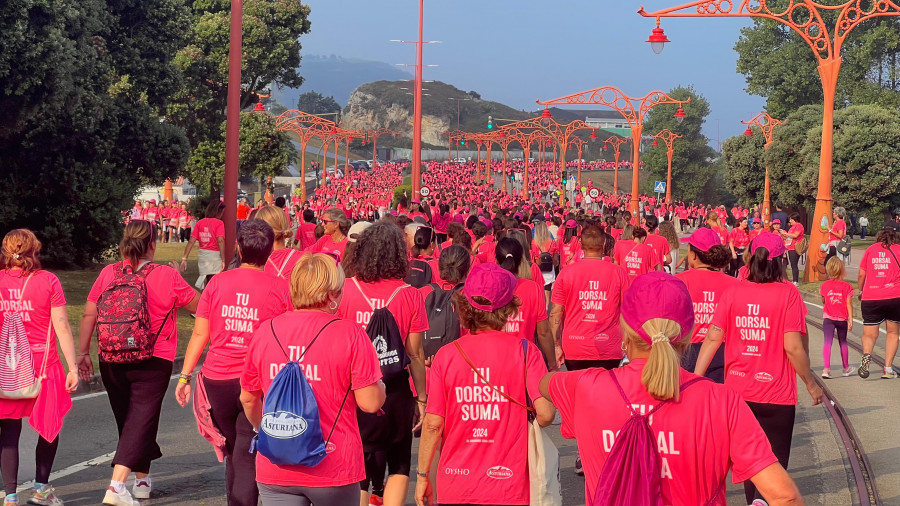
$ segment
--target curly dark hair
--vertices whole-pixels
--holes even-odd
[[[516,314],[521,304],[520,299],[516,296],[505,306],[493,312],[483,311],[472,306],[461,291],[457,291],[453,296],[457,306],[459,320],[462,327],[468,329],[474,334],[484,331],[495,330],[503,330],[509,318]],[[472,298],[479,304],[490,302],[480,297],[476,297]]]
[[[358,280],[363,282],[372,283],[385,279],[404,279],[408,273],[409,267],[408,253],[403,230],[395,225],[384,222],[377,222],[369,227],[359,236],[354,254],[354,269]]]

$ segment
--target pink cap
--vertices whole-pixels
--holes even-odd
[[[778,225],[782,224],[780,219],[776,219],[778,218],[774,219],[772,223],[775,224],[780,224]]]
[[[684,282],[672,275],[659,271],[654,271],[637,277],[624,293],[621,308],[622,319],[648,344],[652,346],[655,336],[651,336],[642,328],[643,324],[652,319],[659,318],[670,320],[680,325],[681,329],[678,335],[669,338],[670,342],[679,341],[691,332],[694,322],[694,312],[690,294]]]
[[[155,205],[156,201],[155,199],[151,199],[147,202],[152,203],[154,203]]]
[[[682,238],[681,242],[689,244],[700,250],[705,252],[709,251],[711,247],[722,244],[721,238],[716,232],[709,228],[699,228],[692,233],[692,235],[687,238]]]
[[[471,306],[481,310],[492,312],[507,305],[513,299],[517,281],[515,276],[495,263],[482,263],[473,267],[468,276],[462,292]],[[472,299],[477,296],[488,300],[489,304],[479,304]]]
[[[783,241],[781,237],[771,232],[762,232],[751,242],[751,253],[755,253],[758,247],[763,247],[767,249],[769,253],[769,258],[775,258],[785,253],[786,249]]]
[[[414,198],[413,200],[412,198],[412,203],[421,203],[421,200],[418,198]]]
[[[565,224],[565,228],[577,228],[577,222],[574,220],[570,220],[567,220]]]

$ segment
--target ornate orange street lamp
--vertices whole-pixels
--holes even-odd
[[[628,139],[614,135],[603,141],[605,150],[608,146],[612,146],[614,153],[614,161],[615,165],[614,170],[614,182],[613,193],[618,195],[618,175],[620,152],[621,145],[628,142]]]
[[[377,167],[377,142],[379,137],[383,135],[394,136],[392,135],[397,135],[397,132],[386,128],[378,128],[380,129],[368,131],[368,136],[371,138],[373,147],[373,162],[372,166],[373,170]]]
[[[663,140],[667,148],[668,167],[667,174],[666,199],[666,203],[667,205],[672,203],[671,195],[672,179],[672,162],[674,151],[674,142],[676,138],[681,138],[682,136],[674,133],[667,129],[664,129],[655,135],[654,138]],[[656,145],[658,141],[654,140],[653,144]]]
[[[545,134],[540,130],[534,130],[526,132],[515,130],[516,141],[520,144],[523,149],[524,166],[522,195],[523,200],[528,200],[529,190],[529,182],[530,178],[529,171],[531,146],[536,143],[542,143],[545,139]]]
[[[642,8],[637,12],[646,17],[656,17],[658,26],[661,17],[752,17],[770,19],[781,23],[794,30],[809,45],[818,61],[818,69],[822,84],[824,100],[818,188],[813,223],[819,223],[824,216],[829,221],[832,216],[833,115],[836,87],[842,60],[842,46],[849,33],[862,22],[876,17],[887,16],[900,16],[900,5],[893,0],[880,0],[868,2],[852,0],[836,5],[826,5],[810,0],[791,0],[785,10],[773,9],[764,0],[700,0],[683,5],[648,13]],[[810,251],[817,251],[826,240],[826,231],[811,226]],[[807,262],[806,278],[811,281],[814,262]],[[825,17],[835,19],[833,26],[826,26]],[[661,28],[658,35],[664,35]]]
[[[336,125],[333,121],[328,120],[315,115],[296,110],[289,110],[275,118],[277,128],[284,131],[288,131],[293,133],[299,138],[301,155],[301,177],[303,181],[301,185],[301,200],[306,202],[307,196],[305,177],[306,165],[306,153],[308,142],[312,139],[317,137],[325,141],[324,136],[328,134]],[[327,153],[327,142],[325,142],[323,147]]]
[[[503,131],[499,131],[497,134],[497,142],[501,147],[503,154],[503,171],[502,192],[507,193],[508,166],[507,161],[508,145],[513,142],[517,142],[517,140],[514,133]]]
[[[742,121],[740,122],[748,126],[744,134],[751,136],[754,134],[751,126],[755,126],[759,127],[763,134],[765,139],[764,149],[768,150],[773,140],[773,135],[775,127],[781,125],[783,122],[771,117],[767,112],[762,112],[749,121]],[[762,215],[765,228],[769,230],[770,224],[771,209],[770,190],[770,182],[768,165],[765,169],[763,211]]]
[[[583,146],[588,142],[578,137],[574,137],[569,141],[568,145],[577,149],[578,162],[577,163],[577,183],[579,188],[582,186],[582,158]],[[564,156],[562,161],[565,172],[565,165],[566,161]],[[592,135],[595,140],[597,135],[593,131]]]
[[[679,107],[674,116],[680,122],[685,117],[685,113],[681,106],[690,102],[690,99],[684,101],[675,99],[661,91],[654,91],[642,97],[637,98],[629,97],[616,87],[605,86],[545,101],[537,101],[544,106],[569,104],[574,105],[582,105],[587,104],[607,106],[619,112],[630,126],[632,137],[633,147],[632,168],[633,172],[631,198],[631,212],[636,215],[639,208],[639,165],[641,138],[644,119],[648,111],[657,105],[664,104],[677,104]]]

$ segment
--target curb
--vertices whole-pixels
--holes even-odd
[[[79,384],[77,389],[71,397],[73,400],[83,396],[98,393],[105,392],[105,387],[103,384],[99,373],[95,373],[89,382],[85,382],[79,379]],[[179,371],[183,365],[184,361],[184,356],[179,356],[174,359],[173,364],[173,371]]]

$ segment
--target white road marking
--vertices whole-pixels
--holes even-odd
[[[71,475],[89,468],[105,464],[111,461],[115,455],[115,451],[108,453],[100,456],[65,468],[51,473],[50,478],[51,483],[61,478]],[[29,481],[24,483],[16,489],[20,493],[34,488],[34,481]]]

